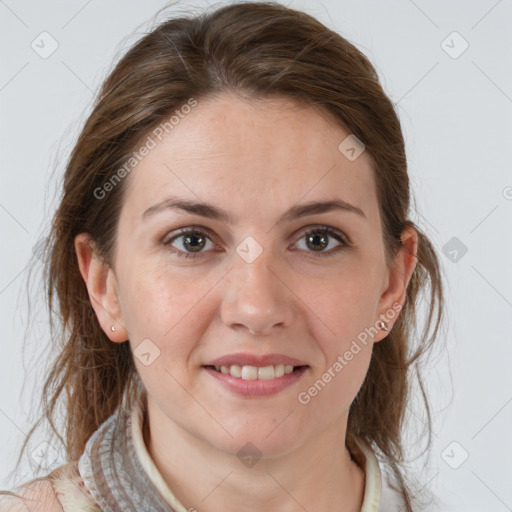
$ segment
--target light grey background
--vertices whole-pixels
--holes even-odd
[[[512,135],[512,0],[453,1],[303,0],[286,4],[307,11],[354,43],[375,64],[387,93],[397,103],[406,138],[410,175],[419,213],[411,218],[428,233],[439,252],[448,283],[447,300],[448,325],[442,335],[448,351],[435,359],[426,375],[434,413],[432,461],[421,477],[442,498],[444,511],[512,511],[512,334],[512,244],[511,240],[512,184],[510,153]],[[43,359],[51,350],[41,288],[33,310],[27,311],[25,292],[28,259],[40,239],[54,207],[57,184],[74,141],[97,90],[117,55],[140,37],[163,1],[26,1],[0,0],[0,173],[0,226],[1,230],[0,317],[3,329],[0,383],[0,488],[7,488],[31,475],[27,464],[19,475],[11,474],[19,447],[34,418],[33,390],[40,389],[44,372]],[[51,49],[49,36],[39,36],[46,30],[58,44],[56,52],[44,59],[30,46],[38,44],[40,51]],[[21,352],[27,321],[32,324],[24,361]],[[422,422],[419,407],[411,416]],[[182,8],[193,4],[183,1]]]

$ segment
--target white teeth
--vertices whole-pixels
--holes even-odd
[[[247,365],[215,366],[214,369],[224,374],[229,374],[234,377],[246,380],[269,380],[284,376],[282,375],[293,373],[294,365],[287,365],[279,364],[277,365],[271,365],[263,367],[259,367]]]
[[[241,378],[245,380],[256,380],[258,377],[258,368],[253,366],[242,366],[241,374]]]
[[[263,367],[259,367],[258,370],[257,376],[259,380],[270,380],[274,378],[275,377],[275,373],[274,366],[267,366]]]
[[[286,365],[285,364],[284,369],[285,374],[288,374],[292,372],[294,367],[292,366],[294,365]]]
[[[231,376],[239,378],[243,377],[242,376],[242,367],[239,365],[231,365],[229,368],[229,372]]]
[[[274,370],[274,375],[276,378],[279,377],[283,376],[285,373],[285,369],[284,365],[276,365],[275,369]],[[292,370],[293,372],[293,368],[292,366]]]

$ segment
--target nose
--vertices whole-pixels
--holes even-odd
[[[267,252],[263,251],[261,255],[254,261],[250,263],[236,256],[233,269],[226,276],[224,293],[221,308],[221,318],[228,327],[240,330],[245,329],[251,334],[260,336],[269,335],[290,325],[292,321],[294,310],[294,295],[287,278]]]

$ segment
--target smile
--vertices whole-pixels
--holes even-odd
[[[238,365],[234,364],[229,366],[209,366],[216,371],[227,375],[228,374],[236,378],[240,378],[244,380],[269,380],[282,377],[291,373],[295,370],[303,367],[301,366],[285,365],[284,364],[270,365],[261,367],[246,365]]]
[[[254,398],[274,395],[298,382],[309,368],[309,366],[275,365],[269,365],[261,367],[234,364],[229,366],[221,366],[209,365],[203,366],[203,369],[223,387],[233,393],[246,398]]]

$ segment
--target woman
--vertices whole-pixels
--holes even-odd
[[[408,219],[410,194],[403,138],[398,117],[371,64],[353,45],[308,15],[273,3],[238,3],[195,17],[169,19],[137,42],[108,77],[67,163],[62,200],[54,216],[48,248],[48,290],[50,307],[58,298],[65,342],[43,390],[49,402],[44,414],[50,421],[65,390],[66,418],[65,446],[68,463],[18,489],[21,498],[5,497],[3,504],[11,510],[199,511],[262,510],[355,511],[416,510],[415,490],[399,467],[403,459],[402,437],[411,365],[433,344],[441,319],[443,299],[438,257],[426,235]],[[425,333],[414,350],[416,303],[428,284],[430,291],[427,327],[435,325],[431,337]]]

